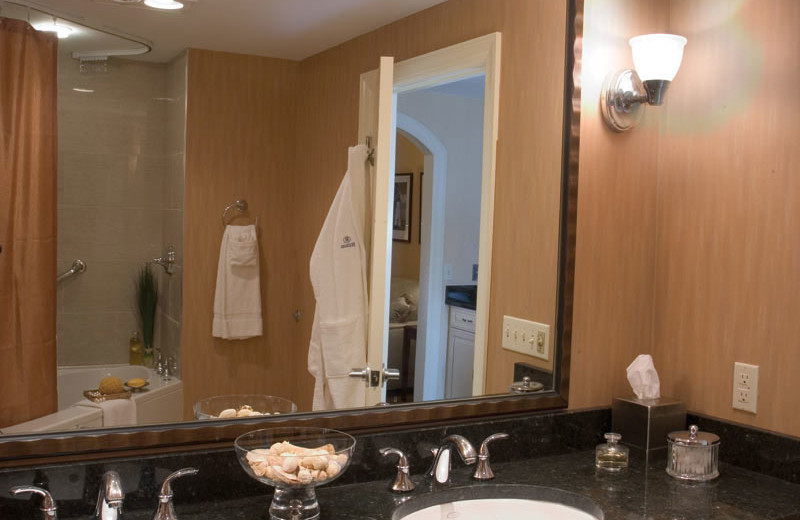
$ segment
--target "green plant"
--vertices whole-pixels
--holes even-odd
[[[151,268],[150,264],[145,264],[139,271],[136,280],[136,304],[140,323],[142,331],[142,337],[145,348],[153,348],[153,343],[155,326],[156,308],[158,300],[158,284],[155,276]]]

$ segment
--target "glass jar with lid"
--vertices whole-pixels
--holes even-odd
[[[718,463],[720,440],[719,436],[708,432],[700,432],[696,425],[691,425],[688,431],[678,431],[670,433],[667,437],[668,447],[666,472],[671,476],[682,480],[701,481],[711,480],[719,476]]]

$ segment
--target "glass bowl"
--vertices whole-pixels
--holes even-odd
[[[194,414],[196,419],[204,420],[209,419],[230,418],[292,413],[297,411],[295,403],[285,398],[267,395],[255,394],[237,394],[210,397],[196,402],[194,406]],[[236,415],[219,417],[222,412],[232,410]],[[249,413],[241,411],[246,409]]]
[[[309,520],[319,518],[320,511],[315,492],[315,487],[329,483],[339,477],[349,467],[356,442],[352,436],[339,431],[321,428],[289,428],[268,428],[245,433],[236,439],[234,445],[238,460],[247,474],[254,479],[264,484],[275,487],[275,493],[269,509],[271,519],[286,520]]]

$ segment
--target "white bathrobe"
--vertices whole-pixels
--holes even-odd
[[[367,148],[364,144],[349,148],[347,170],[328,213],[310,259],[310,275],[316,300],[316,307],[308,356],[308,370],[315,378],[313,410],[360,407],[365,405],[366,389],[363,380],[347,377],[351,369],[366,367],[367,358],[367,317],[368,307],[365,233],[369,204],[369,185],[366,166]]]

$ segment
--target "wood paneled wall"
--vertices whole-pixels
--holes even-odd
[[[185,416],[191,417],[193,403],[204,397],[229,393],[272,393],[276,395],[291,395],[298,371],[304,371],[304,365],[297,365],[301,356],[292,313],[296,305],[293,288],[297,270],[292,224],[288,216],[294,214],[291,197],[295,152],[297,62],[209,51],[189,50],[186,163],[182,364],[184,387]],[[259,218],[260,266],[264,336],[243,341],[227,341],[211,337],[214,292],[220,243],[223,231],[221,217],[224,207],[239,198],[248,199],[250,216]],[[242,218],[233,223],[248,223],[252,221]]]
[[[797,176],[800,160],[797,136],[800,131],[800,104],[794,87],[800,79],[800,71],[790,63],[800,45],[800,4],[792,0],[673,0],[669,2],[621,0],[587,1],[585,7],[584,65],[580,165],[571,408],[609,404],[613,396],[630,393],[624,369],[637,353],[652,353],[661,378],[663,394],[683,399],[690,410],[791,435],[800,435],[800,393],[792,390],[794,373],[800,364],[800,298],[796,297],[800,279],[800,183]],[[603,75],[615,67],[631,66],[627,37],[657,30],[688,36],[684,61],[662,107],[649,107],[642,126],[626,134],[614,134],[604,126],[596,104]],[[758,415],[732,410],[733,361],[760,365]]]
[[[671,0],[669,29],[688,38],[684,61],[664,109],[665,126],[659,147],[653,356],[664,373],[662,383],[669,394],[684,399],[691,410],[800,437],[800,394],[795,387],[800,360],[800,137],[800,99],[797,95],[800,71],[796,64],[800,40],[800,2],[789,0],[746,0],[736,3],[720,0]],[[761,366],[757,415],[732,409],[733,367],[735,360]]]
[[[487,376],[487,392],[507,392],[513,376],[513,361],[532,359],[500,348],[502,316],[506,314],[554,324],[555,317],[563,97],[566,1],[540,0],[450,0],[312,57],[300,63],[297,165],[295,204],[305,209],[298,217],[298,258],[308,258],[326,213],[346,166],[346,150],[357,138],[359,74],[377,67],[379,56],[388,55],[399,61],[496,31],[502,32],[501,86],[496,175],[496,194]],[[305,272],[299,280],[305,317],[313,314],[313,292]],[[302,321],[302,339],[308,344],[311,319]],[[313,382],[310,376],[302,375],[297,380],[310,391]]]
[[[584,7],[580,165],[574,299],[573,332],[569,404],[571,408],[610,405],[613,396],[631,394],[624,368],[640,353],[650,353],[653,312],[653,281],[656,214],[656,151],[659,135],[657,109],[647,110],[640,127],[623,134],[613,132],[605,124],[599,110],[600,90],[606,75],[614,70],[633,67],[628,39],[631,35],[665,31],[668,20],[667,4],[659,0],[636,1],[626,0],[586,1]]]

